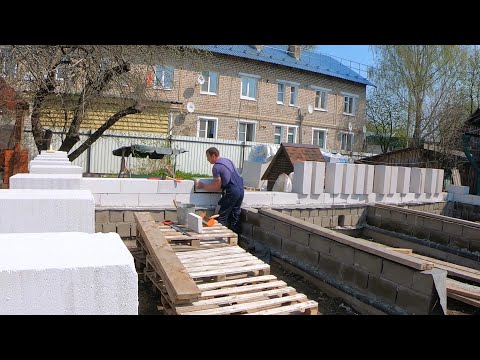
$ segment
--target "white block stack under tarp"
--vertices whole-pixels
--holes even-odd
[[[138,315],[138,278],[132,256],[117,233],[101,233],[89,234],[76,232],[0,234],[0,289],[0,315]]]

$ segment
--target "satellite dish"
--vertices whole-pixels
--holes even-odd
[[[365,125],[364,124],[362,131],[363,129],[363,133],[366,133],[367,130]]]
[[[310,103],[307,108],[309,114],[312,114],[314,109],[313,108],[313,107]]]
[[[188,112],[191,113],[193,113],[195,110],[195,106],[193,102],[188,102],[186,107]]]
[[[197,82],[199,85],[203,85],[205,83],[205,79],[203,75],[201,73],[197,78]]]
[[[353,127],[351,122],[349,122],[348,127],[349,131],[353,131],[352,130]]]

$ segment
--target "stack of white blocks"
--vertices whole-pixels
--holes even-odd
[[[69,160],[66,152],[60,151],[51,152],[47,151],[42,151],[41,154],[36,156],[34,160],[30,161],[29,166],[29,170],[31,174],[79,174],[81,175],[83,171],[82,167],[72,165]]]
[[[117,233],[104,234],[100,233],[90,234],[71,232],[57,232],[53,233],[0,234],[0,289],[0,314],[19,315],[138,315],[138,278],[132,256]]]

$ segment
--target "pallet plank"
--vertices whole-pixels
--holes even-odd
[[[304,311],[308,309],[310,310],[310,314],[315,315],[318,311],[318,303],[312,300],[307,301],[298,303],[271,309],[258,311],[259,312],[251,312],[246,315],[286,315],[292,312],[299,311]]]

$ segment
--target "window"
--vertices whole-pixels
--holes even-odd
[[[297,87],[295,86],[291,86],[290,103],[291,106],[293,106],[297,105]]]
[[[297,128],[295,127],[287,127],[287,143],[296,143],[296,134]]]
[[[355,98],[358,98],[358,95],[354,95],[346,93],[340,93],[344,96],[344,100],[343,113],[349,115],[354,115],[355,109]]]
[[[217,119],[215,118],[199,118],[198,131],[198,137],[203,138],[216,138],[216,127]]]
[[[215,95],[217,94],[218,84],[218,73],[210,71],[205,71],[201,73],[205,79],[205,82],[202,84],[201,89],[201,93],[204,94],[210,94]]]
[[[257,96],[257,86],[258,78],[254,76],[248,75],[241,75],[241,98],[243,99],[252,100],[256,100]]]
[[[238,140],[241,141],[255,141],[255,123],[245,122],[239,122],[238,133]]]
[[[346,151],[352,151],[353,137],[354,134],[352,133],[342,133],[341,136],[341,150]]]
[[[327,98],[327,92],[325,91],[320,90],[316,90],[315,95],[315,103],[314,108],[318,110],[326,110]]]
[[[285,83],[278,82],[277,85],[277,104],[284,104],[285,92]]]
[[[281,144],[283,137],[283,128],[280,126],[275,126],[274,131],[274,144]]]
[[[326,147],[326,130],[322,129],[313,129],[312,140],[312,144],[314,145],[318,145],[320,148],[325,149]]]
[[[174,71],[173,66],[166,66],[156,65],[155,68],[155,74],[153,86],[155,88],[172,89],[173,87],[173,77]]]

